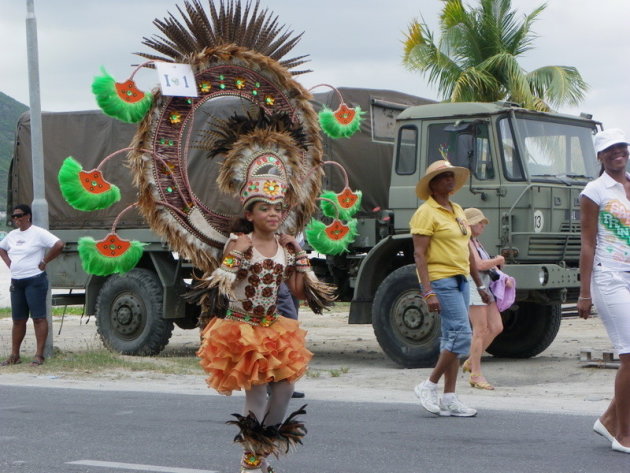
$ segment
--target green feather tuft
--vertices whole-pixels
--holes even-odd
[[[78,251],[84,271],[89,274],[100,276],[106,276],[117,273],[125,273],[132,269],[136,266],[143,254],[143,247],[147,244],[137,241],[130,241],[130,246],[125,253],[116,257],[111,257],[105,256],[98,251],[97,246],[97,242],[91,237],[81,237],[78,241]]]
[[[354,192],[358,197],[352,207],[346,208],[341,207],[338,202],[338,198],[339,194],[332,191],[324,191],[321,195],[320,209],[324,215],[330,218],[338,218],[342,220],[347,220],[353,217],[360,208],[362,197],[362,191],[357,191]],[[336,202],[334,204],[330,201]]]
[[[333,111],[326,106],[323,106],[318,115],[320,125],[325,134],[334,139],[344,137],[348,138],[358,131],[360,129],[363,112],[359,106],[355,107],[356,114],[353,120],[346,125],[340,123],[336,118]]]
[[[85,211],[92,211],[107,208],[121,199],[121,194],[118,187],[110,183],[110,189],[104,192],[98,193],[92,193],[85,189],[81,183],[79,174],[83,169],[80,163],[72,157],[67,157],[60,168],[58,175],[58,181],[62,195],[69,205],[78,210]]]
[[[330,255],[337,255],[347,251],[349,244],[353,242],[357,235],[357,222],[355,218],[343,223],[350,228],[348,232],[341,240],[334,240],[330,239],[326,232],[326,224],[313,218],[306,227],[304,233],[309,244],[314,250],[320,253]]]
[[[107,73],[105,69],[101,67],[101,76],[95,76],[92,85],[92,91],[94,94],[98,105],[105,114],[127,123],[136,123],[142,120],[152,106],[153,100],[153,95],[149,92],[144,92],[144,97],[136,103],[129,103],[121,99],[117,92],[115,79]]]

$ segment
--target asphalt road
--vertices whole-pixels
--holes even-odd
[[[612,452],[604,439],[591,432],[592,416],[523,413],[500,411],[482,411],[478,417],[463,419],[435,417],[410,404],[396,404],[313,401],[308,403],[306,419],[309,433],[302,448],[275,463],[277,473],[536,473],[623,473],[630,471],[630,455]],[[231,412],[240,412],[243,398],[236,396],[228,398],[210,395],[185,395],[0,386],[0,472],[5,473],[112,473],[148,471],[171,473],[238,472],[239,447],[231,442],[236,428],[225,424]],[[298,408],[301,400],[293,400],[291,408]]]

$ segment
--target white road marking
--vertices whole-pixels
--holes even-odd
[[[102,467],[108,468],[128,470],[145,471],[165,473],[218,473],[217,471],[211,470],[205,470],[185,468],[169,467],[151,465],[141,464],[135,464],[115,462],[109,462],[90,460],[80,460],[66,463],[69,464]]]

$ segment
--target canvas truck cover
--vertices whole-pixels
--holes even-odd
[[[100,169],[105,179],[120,188],[121,200],[107,209],[85,212],[74,209],[62,197],[56,177],[65,157],[71,156],[79,162],[85,172],[97,168],[106,156],[129,147],[138,125],[124,123],[109,117],[99,110],[70,112],[44,112],[42,116],[46,193],[49,209],[49,226],[50,230],[71,229],[110,229],[120,212],[137,201],[137,191],[132,182],[131,172],[126,163],[127,151],[120,153],[108,160]],[[32,181],[30,114],[24,113],[17,123],[15,150],[9,173],[7,204],[9,208],[18,203],[31,203],[33,198]],[[227,214],[240,213],[240,205],[234,197],[217,193],[214,182],[219,163],[207,159],[207,153],[193,146],[189,154],[188,172],[193,190],[204,203]],[[148,228],[146,221],[134,208],[123,214],[117,224],[116,229]],[[194,123],[202,122],[204,115],[200,114]]]
[[[107,209],[90,212],[76,210],[66,203],[60,192],[57,176],[60,167],[65,157],[72,156],[83,166],[83,170],[88,171],[96,168],[105,157],[115,151],[129,146],[136,129],[135,125],[127,124],[111,118],[98,111],[81,111],[77,112],[42,112],[44,171],[46,188],[45,193],[49,208],[49,226],[51,230],[62,229],[109,228],[122,209],[136,201],[136,194],[131,182],[130,171],[123,165],[126,156],[124,153],[111,159],[102,168],[106,179],[120,188],[122,196],[121,201]],[[18,119],[14,154],[9,171],[7,205],[9,209],[16,204],[25,203],[30,205],[33,200],[31,150],[31,123],[30,116],[27,111]],[[133,209],[126,213],[118,224],[118,228],[128,228],[147,227],[143,218]]]
[[[101,169],[106,180],[120,187],[122,200],[106,209],[89,212],[76,210],[66,203],[59,190],[57,174],[64,159],[72,155],[88,171],[97,167],[106,156],[129,146],[137,127],[106,116],[99,110],[68,112],[43,112],[42,117],[46,193],[49,209],[49,229],[109,229],[120,212],[137,200],[137,192],[132,183],[130,170],[126,166],[126,153],[122,153],[109,160]],[[348,173],[351,188],[363,191],[362,213],[370,214],[376,207],[387,208],[392,164],[395,121],[398,114],[408,106],[435,103],[430,100],[394,91],[356,88],[339,88],[348,106],[360,106],[365,113],[361,130],[350,138],[333,139],[324,137],[324,158],[342,164]],[[7,205],[9,210],[18,203],[31,203],[33,199],[32,181],[30,117],[28,111],[18,119],[14,154],[9,172]],[[205,204],[228,214],[238,212],[238,202],[231,196],[217,197],[217,192],[212,192],[217,163],[210,163],[206,156],[192,146],[188,172],[193,190]],[[124,214],[116,228],[148,228],[140,213],[132,209]],[[332,166],[326,166],[325,189],[339,191],[343,188],[343,174]],[[314,94],[314,105],[317,111],[324,104],[334,110],[340,104],[336,91]],[[212,113],[221,113],[215,108]]]
[[[342,87],[338,89],[342,95],[346,104],[352,107],[360,106],[364,112],[361,130],[349,138],[332,139],[324,136],[324,158],[342,164],[348,173],[350,188],[363,191],[361,214],[370,214],[377,208],[386,209],[388,204],[396,120],[397,116],[407,107],[435,103],[435,101],[399,92],[389,90]],[[327,165],[325,169],[326,177],[323,188],[327,190],[341,191],[343,187],[343,176],[335,166]],[[332,91],[314,94],[316,111],[323,104],[334,110],[339,106],[339,99],[336,93]]]

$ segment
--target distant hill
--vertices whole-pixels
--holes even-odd
[[[9,166],[14,146],[16,124],[21,114],[28,110],[27,106],[0,92],[0,211],[6,210],[7,194],[7,182]]]

